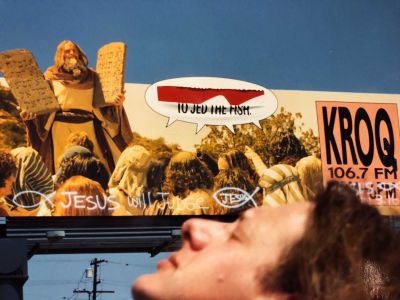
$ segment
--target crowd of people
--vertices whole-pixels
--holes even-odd
[[[321,175],[321,165],[318,158],[308,156],[298,160],[296,165],[278,164],[268,168],[257,153],[247,146],[245,151],[231,150],[215,158],[206,153],[181,151],[174,154],[169,153],[153,154],[141,145],[129,145],[121,154],[112,173],[93,151],[93,142],[84,131],[70,133],[63,153],[57,159],[58,169],[52,174],[37,151],[30,147],[21,147],[8,151],[1,151],[0,172],[0,194],[2,201],[3,215],[18,216],[95,216],[113,215],[126,216],[182,215],[208,215],[238,213],[251,207],[262,206],[279,206],[286,203],[303,202],[314,196],[322,186]]]

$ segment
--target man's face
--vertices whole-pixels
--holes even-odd
[[[77,59],[79,56],[79,52],[77,48],[73,43],[69,42],[67,42],[64,46],[64,59],[68,59],[73,58]]]
[[[0,196],[4,197],[10,195],[12,192],[12,186],[14,183],[16,179],[17,178],[13,175],[11,176],[5,180],[5,184],[4,187],[0,187]]]
[[[142,276],[134,283],[133,292],[136,299],[228,299],[278,299],[277,295],[267,294],[261,290],[259,283],[259,277],[265,270],[274,270],[286,249],[299,240],[305,232],[307,220],[313,207],[309,202],[284,206],[277,208],[255,208],[247,210],[236,222],[230,224],[198,219],[192,219],[184,223],[182,228],[183,246],[179,251],[174,253],[166,260],[162,260],[158,264],[156,273]]]
[[[83,71],[87,70],[87,66],[86,64],[80,56],[80,55],[79,51],[76,45],[70,42],[67,42],[64,46],[64,63],[63,68],[66,72],[71,73],[75,76],[73,77],[79,77]]]

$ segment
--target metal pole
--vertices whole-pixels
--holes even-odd
[[[98,261],[96,257],[92,262],[91,264],[95,265],[94,266],[94,271],[93,286],[92,290],[93,296],[93,300],[97,300],[97,273]]]
[[[22,239],[14,239],[0,238],[0,299],[15,300],[23,300],[23,286],[28,278],[27,259],[26,241]]]

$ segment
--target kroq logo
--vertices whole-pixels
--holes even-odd
[[[206,125],[225,125],[234,133],[234,125],[252,123],[261,128],[259,121],[272,115],[277,108],[278,104],[277,99],[271,91],[261,86],[247,82],[233,79],[210,77],[186,77],[180,78],[170,79],[158,82],[149,87],[146,92],[146,102],[156,112],[169,118],[167,125],[168,127],[177,120],[194,123],[197,124],[196,134]]]

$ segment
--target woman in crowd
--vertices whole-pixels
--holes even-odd
[[[19,147],[11,150],[10,153],[15,159],[17,168],[16,175],[16,179],[12,187],[13,192],[11,196],[7,198],[8,202],[10,203],[14,200],[13,206],[17,205],[28,210],[33,210],[37,208],[41,199],[40,195],[48,195],[54,191],[54,184],[50,173],[37,151],[30,147]]]
[[[314,198],[323,188],[322,167],[321,160],[313,156],[308,156],[299,160],[296,164],[296,169],[298,173],[304,197],[306,200],[310,200]]]
[[[303,145],[293,132],[289,132],[283,136],[279,134],[275,135],[268,146],[268,149],[271,154],[272,158],[272,164],[284,164],[288,165],[295,166],[296,162],[302,158],[308,155]]]
[[[170,162],[166,170],[166,178],[163,187],[163,192],[169,193],[169,198],[168,203],[165,203],[164,207],[160,208],[164,210],[164,215],[172,214],[173,215],[191,215],[214,214],[214,201],[210,195],[213,181],[212,173],[203,162],[200,161],[195,153],[182,151],[172,157]]]
[[[144,214],[149,216],[163,214],[163,211],[159,209],[159,208],[164,206],[167,202],[168,198],[168,194],[163,192],[162,188],[165,177],[165,171],[170,161],[171,157],[167,156],[151,161],[147,175],[147,191],[148,205],[146,205],[144,210]]]
[[[221,214],[238,213],[252,207],[262,206],[262,193],[260,193],[261,189],[257,186],[246,172],[238,168],[232,168],[234,169],[221,170],[218,175],[214,178],[213,195],[218,204],[216,205],[215,214]]]
[[[218,160],[218,168],[220,171],[223,170],[235,168],[238,168],[248,173],[250,177],[256,185],[258,183],[259,177],[255,170],[251,164],[251,163],[242,151],[235,149],[231,150],[226,153],[221,154]]]
[[[63,160],[60,165],[59,175],[55,183],[56,188],[60,187],[65,181],[71,177],[76,175],[80,175],[99,182],[103,189],[106,190],[109,178],[109,174],[104,164],[97,158],[92,155],[92,153],[85,152],[75,154]]]
[[[93,153],[94,148],[94,144],[93,143],[90,139],[87,133],[83,131],[78,131],[80,132],[75,132],[71,133],[68,137],[66,147],[65,145],[65,150],[68,150],[70,147],[75,146],[81,146],[86,148],[91,152]]]
[[[217,161],[213,158],[211,154],[204,151],[199,151],[199,150],[195,153],[197,153],[197,157],[204,163],[205,163],[212,173],[214,177],[215,176],[219,173],[218,165]]]
[[[124,207],[133,215],[143,215],[143,210],[146,204],[142,197],[145,197],[145,192],[147,188],[147,173],[149,168],[151,156],[149,151],[143,147],[138,145],[134,145],[127,148],[123,151],[116,165],[116,167],[108,183],[110,195],[114,197],[118,203]]]
[[[54,177],[54,182],[57,182],[63,170],[65,165],[65,161],[69,159],[77,154],[83,154],[89,156],[94,156],[91,151],[87,148],[83,146],[79,145],[74,145],[67,148],[61,157],[58,158],[60,167],[57,171]]]
[[[98,182],[92,180],[82,176],[72,176],[61,185],[56,192],[54,199],[54,209],[53,216],[110,216],[114,208],[113,204],[108,202],[108,198],[104,190]]]
[[[80,131],[82,132],[72,132],[68,137],[67,143],[64,148],[64,151],[61,156],[57,157],[56,165],[59,166],[63,159],[65,159],[71,156],[75,153],[82,153],[84,152],[91,153],[95,156],[93,152],[94,147],[93,143],[89,138],[86,132]],[[58,167],[57,169],[56,167],[56,175],[57,173]]]
[[[305,201],[300,184],[300,180],[296,169],[290,165],[286,164],[277,164],[269,168],[266,167],[260,156],[249,147],[246,147],[246,155],[256,167],[259,172],[260,177],[259,184],[263,189],[263,206],[278,206],[289,203]]]
[[[11,154],[4,151],[0,151],[0,216],[9,216],[11,213],[12,206],[6,201],[5,197],[12,193],[12,186],[15,181],[15,177],[17,170],[16,164],[15,160]]]
[[[12,187],[16,180],[16,175],[18,172],[17,164],[16,160],[10,152],[6,151],[0,151],[0,216],[34,216],[37,214],[38,208],[27,210],[21,207],[11,205],[6,199],[6,196],[12,194]]]

